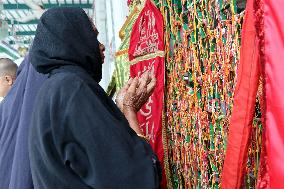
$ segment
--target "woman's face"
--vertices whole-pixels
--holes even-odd
[[[102,63],[104,63],[104,59],[105,57],[104,53],[105,49],[105,46],[99,42],[100,54],[102,59]]]
[[[100,56],[101,54],[102,63],[104,63],[104,62],[105,54],[104,56],[105,46],[101,43],[99,41]],[[91,22],[92,26],[94,30],[98,37],[99,33],[96,27],[92,21]]]

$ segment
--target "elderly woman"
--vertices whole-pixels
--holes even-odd
[[[152,93],[156,81],[151,74],[147,72],[140,78],[131,79],[123,89],[117,100],[120,110],[98,84],[101,78],[104,47],[97,40],[98,32],[82,9],[76,8],[57,8],[46,11],[40,19],[33,45],[30,52],[31,63],[39,73],[49,74],[49,78],[44,82],[37,96],[32,119],[29,140],[29,153],[34,187],[38,189],[150,189],[159,188],[160,178],[160,170],[158,161],[150,146],[145,139],[139,127],[136,116],[137,112]]]

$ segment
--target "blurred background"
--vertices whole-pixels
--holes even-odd
[[[115,66],[114,63],[114,54],[120,44],[119,31],[125,20],[128,13],[127,1],[123,0],[45,0],[1,0],[0,3],[0,58],[6,57],[12,59],[18,64],[20,64],[27,53],[33,41],[37,26],[38,20],[45,10],[55,7],[82,7],[88,15],[93,19],[99,31],[99,39],[106,47],[105,55],[106,57],[103,67],[103,78],[100,84],[105,90],[110,80]]]

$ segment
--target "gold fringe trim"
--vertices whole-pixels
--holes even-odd
[[[134,8],[134,9],[127,18],[127,19],[123,25],[119,32],[119,36],[121,40],[123,40],[125,36],[125,30],[126,28],[129,24],[133,17],[134,16],[141,11],[140,10],[137,6]]]
[[[128,54],[128,49],[124,49],[126,50],[121,50],[115,53],[115,57],[117,57],[123,55]]]
[[[167,76],[166,69],[166,58],[165,56],[164,69],[164,92],[163,103],[162,122],[162,140],[164,152],[164,166],[166,178],[167,186],[168,189],[173,189],[173,185],[171,177],[170,166],[169,162],[168,143],[167,131],[166,114],[167,110],[166,103],[166,98],[167,92],[166,87],[166,74]],[[163,17],[164,29],[164,39],[165,51],[168,52],[168,49],[167,44],[169,44],[166,37],[167,33],[167,31],[165,28],[166,24],[167,25],[166,21],[165,7],[161,6],[161,7],[160,11]],[[162,6],[162,2],[160,1],[159,2]],[[166,56],[166,54],[163,55]]]
[[[168,150],[168,144],[167,135],[166,126],[165,107],[164,103],[163,101],[163,105],[162,120],[162,141],[164,152],[164,168],[166,177],[167,187],[169,189],[173,189],[171,178],[169,163]],[[165,98],[162,100],[165,101]]]

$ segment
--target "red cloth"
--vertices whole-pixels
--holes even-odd
[[[129,51],[128,52],[130,61],[137,57],[153,53],[155,53],[159,50],[163,51],[164,49],[164,42],[163,17],[161,13],[160,12],[151,1],[152,0],[147,0],[143,9],[137,19],[136,23],[134,24],[133,29],[131,35]]]
[[[160,12],[150,0],[147,0],[143,9],[138,17],[131,34],[130,43],[130,47],[128,52],[129,56],[129,60],[134,62],[134,64],[130,66],[130,77],[140,76],[144,71],[154,69],[155,76],[157,80],[157,84],[152,96],[150,97],[148,101],[137,114],[140,126],[145,135],[150,139],[150,143],[154,151],[157,155],[161,163],[163,170],[162,189],[166,189],[167,187],[164,166],[164,151],[162,133],[162,116],[163,108],[164,86],[164,73],[165,71],[163,50],[164,52],[164,44],[163,37],[164,39],[163,17]]]
[[[242,180],[246,159],[248,140],[251,130],[253,111],[258,79],[260,72],[260,66],[256,55],[258,54],[256,39],[256,33],[264,32],[264,39],[259,39],[261,42],[261,48],[265,50],[260,59],[263,60],[264,70],[264,80],[265,84],[264,91],[264,103],[265,109],[263,113],[265,128],[265,141],[263,141],[265,145],[267,154],[267,158],[262,156],[264,159],[260,162],[268,164],[262,166],[268,169],[260,169],[260,179],[258,182],[258,188],[267,188],[274,189],[283,188],[284,170],[284,118],[283,114],[284,110],[284,98],[282,94],[284,90],[284,77],[283,73],[284,69],[284,13],[283,9],[284,5],[284,0],[263,0],[264,6],[259,5],[262,1],[254,2],[264,10],[263,17],[264,23],[263,27],[261,22],[257,25],[259,29],[256,32],[254,26],[255,19],[252,9],[253,0],[247,1],[246,22],[244,23],[241,56],[241,61],[238,76],[237,86],[234,99],[234,105],[229,134],[227,151],[222,174],[222,180],[221,187],[225,189],[237,188],[241,188]],[[268,172],[263,174],[263,170]],[[267,173],[270,178],[266,178]],[[255,11],[261,12],[259,9]]]
[[[240,63],[238,66],[237,80],[234,97],[234,104],[230,122],[229,131],[226,154],[223,171],[222,172],[221,189],[239,189],[242,185],[247,159],[248,140],[251,134],[253,117],[254,117],[256,95],[258,87],[260,71],[258,42],[255,27],[255,21],[253,5],[254,0],[248,0],[247,2],[245,18],[242,33],[242,41]]]
[[[155,75],[157,79],[157,84],[153,94],[148,101],[142,108],[138,113],[138,119],[141,127],[144,133],[150,141],[150,144],[162,163],[163,163],[163,159],[164,153],[162,139],[162,119],[163,103],[164,85],[163,80],[164,82],[164,74],[162,74],[164,71],[164,65],[163,67],[164,58],[159,57],[149,60],[141,61],[130,68],[131,77],[137,76],[140,71],[147,67],[154,69]]]
[[[283,182],[284,178],[284,109],[284,98],[283,94],[284,88],[284,18],[284,0],[264,0],[264,23],[265,45],[265,83],[266,105],[266,112],[265,116],[266,132],[267,141],[266,145],[268,160],[268,169],[270,180],[270,189],[276,189],[283,188],[284,186]]]

